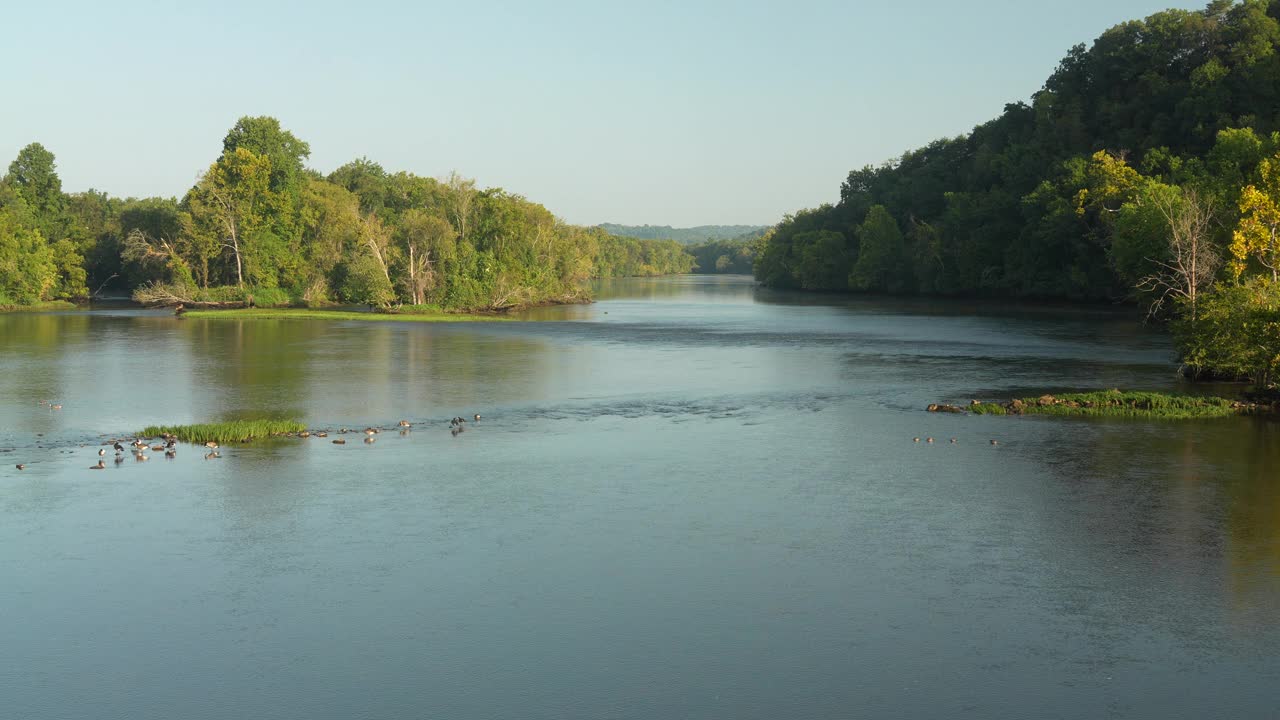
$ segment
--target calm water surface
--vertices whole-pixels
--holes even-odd
[[[138,310],[0,316],[0,716],[43,719],[296,718],[1276,718],[1280,701],[1280,424],[1250,419],[1178,423],[938,416],[922,412],[926,403],[1080,388],[1172,389],[1177,384],[1168,341],[1124,311],[805,297],[758,290],[745,278],[686,277],[606,283],[595,305],[537,310],[518,323],[446,325],[304,321],[198,321]],[[299,416],[318,428],[387,426],[374,445],[301,439],[229,449],[207,462],[196,449],[89,472],[101,440],[154,424],[266,415]],[[480,412],[483,420],[455,439],[447,418]],[[391,429],[402,417],[415,423],[405,436]]]

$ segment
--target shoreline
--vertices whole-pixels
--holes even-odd
[[[389,313],[366,311],[332,310],[319,310],[300,308],[238,308],[230,309],[190,310],[183,312],[179,317],[194,319],[289,320],[347,320],[385,322],[509,322],[512,318],[474,313],[422,312],[411,312]]]

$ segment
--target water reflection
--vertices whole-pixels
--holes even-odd
[[[922,412],[926,403],[1080,387],[1174,388],[1167,336],[1136,324],[1126,311],[809,296],[761,290],[744,278],[688,277],[602,283],[595,305],[530,311],[551,321],[464,325],[295,321],[199,321],[142,311],[0,316],[0,446],[31,457],[28,471],[0,470],[0,608],[0,642],[21,664],[0,665],[0,694],[16,716],[111,717],[519,716],[862,716],[1087,717],[1264,716],[1273,710],[1280,589],[1280,444],[1276,422],[1256,419],[1187,423],[939,416]],[[228,418],[289,413],[332,429],[413,420],[410,433],[383,432],[374,445],[314,438],[229,448],[215,461],[184,447],[177,458],[87,472],[98,435],[153,423]],[[486,418],[455,438],[446,418],[476,412]],[[233,697],[233,708],[202,706],[208,696]],[[57,414],[37,402],[64,399]]]

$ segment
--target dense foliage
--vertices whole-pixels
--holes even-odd
[[[717,240],[743,239],[760,235],[767,228],[760,226],[736,225],[707,225],[684,228],[651,225],[631,226],[608,223],[602,223],[599,227],[609,234],[640,239],[669,239],[688,245]]]
[[[760,249],[764,233],[760,231],[753,231],[731,239],[719,240],[715,239],[691,245],[687,249],[696,259],[695,272],[709,274],[752,274],[755,258]]]
[[[1249,362],[1228,361],[1209,350],[1243,310],[1244,295],[1263,315],[1280,265],[1280,11],[1280,0],[1214,0],[1202,11],[1169,10],[1107,30],[1090,48],[1074,46],[1030,103],[1010,103],[999,117],[960,137],[939,140],[880,166],[850,171],[837,204],[797,212],[770,230],[754,265],[756,277],[769,286],[815,290],[958,294],[1100,300],[1138,298],[1163,317],[1176,310],[1186,321],[1178,335],[1191,368],[1269,379],[1263,356],[1277,349],[1253,351]],[[1205,324],[1199,323],[1199,306],[1213,309]],[[1274,328],[1250,314],[1250,327]]]
[[[675,242],[614,237],[601,229],[566,225],[539,204],[500,189],[481,189],[455,174],[443,180],[389,172],[367,159],[353,161],[324,176],[306,167],[311,148],[270,117],[244,117],[225,135],[221,154],[182,198],[114,199],[100,192],[63,193],[52,153],[36,142],[21,150],[0,185],[0,305],[31,304],[56,299],[82,300],[108,286],[149,302],[244,303],[259,305],[353,303],[381,306],[407,304],[454,309],[499,309],[551,301],[572,301],[584,298],[583,280],[592,277],[681,273],[691,271],[695,259]]]

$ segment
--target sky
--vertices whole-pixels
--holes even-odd
[[[1000,0],[887,2],[807,0],[689,0],[442,3],[383,0],[304,2],[23,2],[4,8],[0,57],[6,82],[0,88],[0,169],[33,140],[54,151],[65,191],[95,189],[119,196],[181,196],[219,153],[224,133],[243,115],[271,115],[311,146],[310,166],[324,173],[358,157],[427,177],[455,172],[530,198],[570,222],[672,225],[775,224],[784,214],[838,200],[839,185],[851,169],[878,164],[937,138],[962,134],[1036,92],[1073,44],[1089,43],[1108,27],[1170,7],[1201,9],[1208,0],[1092,0],[1058,3]]]

